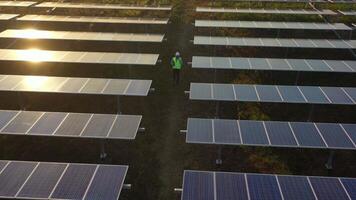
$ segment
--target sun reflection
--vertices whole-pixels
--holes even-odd
[[[17,55],[20,60],[30,61],[31,62],[35,62],[50,61],[53,56],[54,55],[50,52],[49,51],[45,51],[37,49],[30,49],[28,50],[19,51],[18,50]]]
[[[45,82],[47,81],[48,77],[38,76],[29,76],[24,79],[24,83],[26,87],[26,88],[35,89],[39,89],[44,86]]]
[[[18,33],[17,37],[27,38],[28,39],[33,39],[46,38],[51,34],[47,31],[42,31],[34,29],[27,29],[23,31],[22,31],[19,33]]]

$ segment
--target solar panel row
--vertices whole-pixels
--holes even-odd
[[[338,13],[339,11],[342,15],[349,16],[355,16],[356,15],[356,11],[351,11],[353,10],[348,11],[338,10]]]
[[[0,91],[7,91],[34,92],[57,93],[81,94],[112,95],[135,96],[147,96],[152,80],[140,80],[118,79],[89,78],[76,78],[62,77],[40,76],[7,75],[0,75]]]
[[[274,85],[259,85],[237,84],[221,84],[199,83],[191,83],[190,90],[190,99],[195,100],[229,101],[258,102],[292,103],[322,104],[354,105],[356,104],[356,88],[346,87],[329,87],[307,86],[296,86]]]
[[[98,199],[117,200],[120,194],[127,171],[128,166],[114,165],[81,164],[67,163],[32,162],[18,161],[0,161],[0,197],[4,198],[19,199],[19,198],[30,199]]]
[[[147,54],[125,53],[94,52],[70,51],[62,51],[40,50],[32,49],[28,50],[8,49],[0,49],[0,60],[5,61],[18,61],[41,62],[53,62],[76,63],[81,63],[104,64],[112,64],[135,65],[155,65],[159,57],[159,54]]]
[[[284,22],[262,21],[236,21],[214,20],[196,20],[195,23],[195,27],[213,27],[234,28],[238,28],[261,29],[295,29],[318,30],[341,30],[345,31],[347,30],[351,30],[353,29],[349,27],[342,23],[320,23],[298,22]]]
[[[325,39],[294,39],[290,38],[286,39],[280,38],[258,38],[236,37],[221,37],[199,36],[194,36],[194,45],[212,45],[235,46],[239,46],[262,47],[272,47],[295,48],[319,48],[342,49],[356,49],[356,40],[347,40]]]
[[[258,121],[246,120],[209,119],[190,118],[188,120],[188,128],[186,138],[187,143],[215,144],[230,145],[266,146],[271,147],[313,148],[338,149],[347,149],[356,150],[356,124],[319,123],[301,122]]]
[[[311,199],[329,199],[348,200],[356,198],[355,190],[356,178],[323,177],[311,176],[276,175],[270,174],[235,173],[227,172],[218,172],[200,171],[186,170],[184,173],[182,200],[242,200],[246,199],[255,200],[267,199],[280,200],[286,199],[290,200]]]
[[[223,8],[203,7],[197,7],[195,12],[200,12],[221,13],[246,13],[267,14],[283,14],[300,15],[298,14],[307,15],[334,15],[338,14],[330,10],[313,10],[301,9],[297,10],[289,9],[282,10],[284,9],[253,9],[249,8],[249,9],[229,8]]]
[[[94,9],[109,9],[128,10],[144,10],[163,11],[170,11],[172,7],[168,6],[135,6],[129,5],[111,4],[91,3],[73,3],[53,2],[42,2],[34,7],[49,8],[55,7],[60,8],[74,8],[89,9],[87,8]]]
[[[9,20],[14,18],[20,15],[16,14],[0,14],[0,20],[5,20],[3,21],[8,20]]]
[[[321,72],[341,72],[352,73],[356,72],[356,61],[350,60],[328,60],[306,59],[289,59],[267,58],[260,58],[238,57],[213,57],[193,56],[192,63],[192,67],[195,68],[220,69],[252,70],[268,70],[291,71]]]
[[[105,114],[83,113],[46,112],[32,111],[14,111],[0,110],[0,134],[32,135],[33,136],[54,136],[71,137],[111,139],[135,139],[142,117],[137,115],[119,115]]]
[[[0,33],[0,38],[31,39],[47,39],[70,40],[78,40],[97,41],[128,42],[162,42],[164,35],[154,34],[146,34],[124,33],[115,33],[93,32],[85,32],[63,31],[54,31],[40,30],[24,29],[20,30],[16,29],[8,29]]]
[[[127,18],[119,17],[102,17],[80,16],[70,16],[48,15],[26,15],[16,19],[16,20],[21,21],[30,21],[51,22],[60,22],[81,23],[100,23],[111,24],[109,23],[118,24],[138,24],[159,25],[163,25],[168,24],[168,19],[148,18],[135,18],[129,17],[131,18],[125,17]]]
[[[30,1],[0,1],[0,6],[5,7],[7,6],[12,7],[28,7],[37,3],[38,2]]]

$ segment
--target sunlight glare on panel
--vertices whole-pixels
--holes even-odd
[[[34,90],[37,90],[43,87],[48,79],[48,77],[42,76],[27,76],[29,77],[25,77],[24,82],[24,83],[26,87],[26,88]]]
[[[26,29],[26,30],[18,32],[16,31],[14,31],[13,36],[15,37],[31,39],[47,38],[52,34],[48,31],[42,31],[34,29]]]
[[[49,61],[53,56],[53,54],[51,52],[47,51],[45,51],[37,49],[28,49],[30,50],[20,51],[14,52],[18,55],[15,55],[20,59],[18,60],[23,60],[32,62],[36,62]]]

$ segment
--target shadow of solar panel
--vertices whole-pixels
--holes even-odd
[[[228,144],[241,144],[241,142],[238,124],[236,120],[213,120],[214,126],[214,133],[215,143]]]
[[[248,199],[246,185],[245,178],[244,174],[220,173],[216,172],[218,173],[215,173],[216,179],[216,195],[217,199],[230,200],[243,200]]]
[[[321,88],[331,102],[335,104],[355,104],[352,101],[341,88],[331,87],[321,87]]]
[[[316,195],[318,199],[332,200],[335,199],[341,200],[345,200],[349,199],[340,182],[337,178],[317,177],[309,177],[310,181]]]
[[[12,162],[8,164],[8,165],[2,172],[0,175],[0,196],[3,197],[11,197],[15,195],[24,183],[33,170],[36,166],[36,163],[24,162]]]
[[[355,144],[356,144],[356,125],[354,124],[342,124],[343,129],[345,130]]]
[[[280,186],[284,199],[293,200],[302,200],[300,199],[307,200],[315,200],[315,199],[311,186],[310,186],[307,178],[306,177],[292,176],[277,176]]]
[[[213,141],[213,127],[212,120],[208,119],[189,118],[188,121],[188,125],[186,139],[187,142],[200,143],[212,143]]]
[[[261,101],[270,102],[282,102],[282,100],[277,90],[277,87],[275,86],[264,85],[266,86],[258,85],[256,85],[256,89],[259,97]]]
[[[356,189],[355,191],[356,185],[356,181],[355,179],[347,178],[341,178],[341,181],[344,187],[349,195],[351,199],[356,199]]]
[[[251,145],[260,144],[265,144],[265,145],[269,144],[269,143],[264,127],[263,122],[257,121],[242,120],[238,122],[240,127],[242,140],[243,144]]]
[[[26,182],[26,183],[21,190],[18,195],[18,197],[37,198],[48,198],[53,190],[61,175],[65,169],[66,165],[64,164],[41,163],[40,163],[29,179]]]
[[[253,200],[267,199],[274,200],[282,200],[281,194],[279,190],[275,176],[269,175],[261,175],[247,174],[247,179],[250,196],[250,199]]]
[[[40,118],[43,113],[42,112],[24,111],[23,111],[16,116],[2,131],[2,132],[9,133],[26,133],[37,120],[39,118]]]
[[[214,84],[212,85],[213,89],[213,98],[214,100],[229,101],[234,101],[235,99],[234,91],[233,89],[233,85],[225,84]]]
[[[282,97],[285,102],[298,103],[305,103],[306,101],[303,96],[302,94],[297,87],[291,86],[277,86],[280,93]]]
[[[91,117],[91,114],[73,113],[69,113],[71,114],[68,114],[64,121],[61,124],[55,132],[54,135],[73,136],[77,136],[81,135],[82,132],[87,123]]]
[[[96,137],[107,137],[110,130],[116,117],[114,116],[116,115],[110,115],[94,114],[85,128],[82,134],[83,137],[89,136]]]
[[[43,135],[52,135],[61,122],[62,122],[66,115],[66,113],[45,113],[33,126],[28,132],[28,134]]]
[[[296,146],[297,144],[295,140],[292,132],[290,126],[289,128],[289,124],[285,122],[265,122],[265,125],[267,132],[268,135],[272,145],[291,146]]]
[[[68,168],[67,169],[58,184],[56,188],[51,197],[51,198],[64,199],[82,199],[85,193],[89,183],[96,169],[96,165],[87,165],[73,164],[69,164]]]
[[[8,122],[19,112],[13,111],[0,111],[0,131],[7,123],[8,125]]]
[[[308,101],[308,103],[322,104],[329,103],[330,103],[323,93],[319,87],[307,86],[299,86],[300,89],[303,94]]]
[[[300,146],[305,147],[316,147],[314,148],[326,147],[326,145],[320,135],[314,124],[310,123],[295,122],[291,122],[290,124],[292,128],[293,132],[297,139]]]
[[[353,148],[354,146],[350,140],[347,135],[341,127],[341,126],[337,124],[323,123],[317,123],[316,125],[320,131],[320,132],[323,137],[325,141],[328,145],[329,147],[348,148]]]
[[[135,138],[140,124],[141,118],[141,116],[129,115],[118,115],[115,121],[114,122],[112,127],[108,135],[109,138],[116,138],[129,139],[133,139]]]
[[[214,184],[213,180],[214,178],[214,174],[210,172],[203,172],[185,171],[184,173],[183,190],[182,199],[187,200],[214,200]]]
[[[123,181],[127,172],[127,167],[121,166],[107,166],[101,165],[98,169],[94,177],[86,195],[84,199],[89,200],[95,199],[116,200],[118,199],[123,185]]]
[[[190,99],[194,99],[211,100],[212,98],[212,84],[202,83],[191,83],[190,88]]]
[[[249,85],[234,85],[234,90],[236,95],[236,99],[239,101],[258,101],[258,99],[255,88],[253,86]]]

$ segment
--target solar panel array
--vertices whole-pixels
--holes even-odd
[[[126,53],[93,52],[73,51],[62,51],[40,50],[32,49],[28,50],[8,49],[0,49],[0,61],[17,61],[40,62],[52,62],[75,63],[81,63],[104,64],[111,64],[134,65],[156,65],[159,55],[157,54]]]
[[[115,33],[93,32],[86,32],[64,31],[49,31],[45,30],[17,29],[8,29],[0,33],[0,38],[31,39],[37,39],[70,40],[74,40],[99,41],[124,42],[162,42],[164,35],[156,34],[147,34],[125,33]]]
[[[247,199],[255,200],[260,199],[286,200],[313,199],[331,199],[346,200],[355,199],[355,192],[356,178],[327,177],[307,176],[280,175],[268,174],[239,173],[223,172],[199,171],[187,170],[184,173],[182,200],[206,200]]]
[[[12,75],[0,75],[0,91],[23,92],[33,92],[56,93],[82,94],[105,95],[135,96],[147,96],[151,85],[152,80],[140,80],[118,79],[90,78],[76,78],[64,77],[42,76],[34,76]]]
[[[4,21],[12,19],[20,15],[16,14],[0,14],[0,20]]]
[[[144,10],[163,11],[170,11],[172,7],[168,6],[156,6],[158,7],[150,6],[136,6],[128,5],[112,4],[92,3],[73,3],[53,2],[44,2],[35,6],[35,7],[48,8],[56,7],[57,8],[72,8],[89,9],[87,8],[94,9],[107,9],[128,10]]]
[[[144,18],[122,17],[103,17],[81,16],[70,16],[50,15],[25,15],[23,16],[18,18],[15,20],[22,21],[29,21],[50,22],[60,22],[81,23],[95,23],[116,24],[136,24],[157,25],[164,25],[168,24],[168,19],[156,18]]]
[[[28,7],[37,3],[38,2],[30,1],[0,1],[0,6],[3,7]]]
[[[238,57],[215,57],[193,56],[192,63],[192,68],[220,69],[248,70],[267,70],[290,71],[320,72],[333,72],[356,73],[356,61],[350,60],[329,60],[307,59],[290,59],[268,58],[260,58]]]
[[[237,21],[215,20],[195,20],[195,27],[203,27],[236,28],[259,29],[290,29],[295,30],[293,29],[301,30],[299,29],[312,30],[336,30],[349,31],[353,29],[342,23],[321,23],[299,22],[284,22],[262,21]]]
[[[244,120],[212,119],[189,118],[188,121],[188,128],[186,138],[186,143],[212,144],[231,145],[263,146],[270,147],[312,148],[331,149],[343,149],[356,150],[356,124],[319,123],[303,122],[260,121]]]
[[[313,10],[301,9],[297,10],[289,9],[282,10],[284,9],[255,9],[247,8],[249,9],[229,8],[222,8],[202,7],[196,7],[196,12],[217,13],[246,13],[253,14],[251,13],[260,14],[280,14],[301,15],[334,15],[338,14],[330,10]]]
[[[215,45],[234,46],[257,47],[272,47],[295,48],[315,48],[338,49],[356,49],[356,40],[319,39],[295,39],[287,38],[289,39],[277,38],[259,38],[237,37],[222,37],[200,36],[194,36],[194,45]]]
[[[20,111],[0,110],[0,134],[17,135],[43,136],[66,137],[87,138],[110,139],[123,139],[130,140],[135,139],[141,120],[142,116],[134,115],[121,115],[105,114],[83,113],[48,112],[34,111]]]
[[[93,199],[117,200],[121,192],[123,186],[123,182],[127,173],[128,166],[119,165],[89,164],[63,163],[45,162],[10,161],[0,160],[0,198],[23,199],[80,199],[84,200]]]
[[[238,84],[222,84],[200,83],[191,83],[190,90],[190,100],[231,101],[256,102],[292,103],[321,104],[356,105],[356,88],[346,87],[329,87],[307,86],[296,86],[274,85],[260,85]]]

